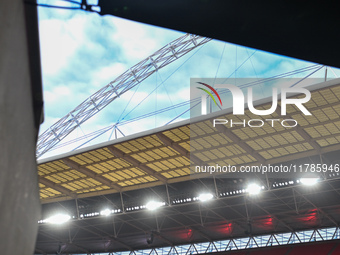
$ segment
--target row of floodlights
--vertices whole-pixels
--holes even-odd
[[[102,215],[100,216],[105,216],[116,213],[120,213],[121,211],[121,209],[117,209],[113,210],[109,209],[106,209],[99,212],[95,212],[86,214],[80,214],[80,218],[85,218],[97,216]]]
[[[285,181],[281,182],[274,182],[276,183],[272,184],[272,187],[276,188],[277,187],[282,187],[292,185],[296,184],[295,183],[294,181]],[[296,183],[298,183],[301,181],[297,180]]]
[[[330,178],[334,177],[338,177],[340,175],[339,172],[337,173],[333,173],[329,174],[329,177],[332,177]]]
[[[38,221],[38,223],[63,224],[68,221],[72,218],[76,218],[68,215],[62,214],[57,214],[47,219]],[[250,195],[257,195],[266,187],[253,183],[248,185],[247,189],[243,189],[235,191],[229,192],[231,194],[238,194],[247,193]],[[150,201],[145,205],[128,208],[125,210],[130,211],[142,209],[147,209],[153,211],[167,204],[164,202],[154,201]],[[121,212],[120,209],[113,210],[109,209],[104,209],[103,211],[86,214],[81,214],[80,218],[92,217],[97,216],[109,216],[113,214]],[[184,199],[184,200],[175,201],[179,203],[183,201],[184,202],[198,201],[205,202],[213,199],[214,195],[210,193],[202,193],[197,197]],[[301,183],[301,184],[309,186],[315,185],[319,180],[318,178],[302,178],[296,181],[297,184]],[[276,183],[274,187],[285,186],[294,184],[293,180],[288,182]]]
[[[319,178],[300,178],[300,179],[296,181],[296,185],[297,184],[302,184],[307,186],[311,186],[316,185],[319,180]],[[274,187],[282,187],[292,185],[294,185],[295,183],[294,181],[285,181],[283,182],[274,183],[273,186]]]
[[[70,220],[71,218],[71,216],[70,215],[62,214],[57,214],[47,219],[38,221],[38,223],[42,223],[57,224],[62,224]]]

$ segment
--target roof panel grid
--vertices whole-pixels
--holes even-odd
[[[38,170],[39,176],[45,180],[40,186],[41,190],[41,199],[51,201],[56,197],[68,199],[72,193],[85,196],[102,192],[118,192],[127,189],[138,189],[141,184],[154,185],[161,183],[181,181],[190,178],[190,163],[214,164],[218,162],[222,164],[235,165],[263,163],[278,163],[283,162],[289,158],[298,158],[302,156],[311,156],[340,149],[340,85],[339,80],[324,83],[310,88],[312,96],[310,101],[304,104],[313,116],[304,116],[296,106],[288,105],[286,118],[296,120],[299,124],[295,127],[284,127],[280,122],[284,116],[279,116],[278,111],[266,116],[255,116],[247,109],[244,116],[233,115],[229,109],[199,117],[195,120],[186,121],[153,131],[149,131],[136,137],[129,137],[108,143],[71,155],[62,155],[58,158],[39,163]],[[248,125],[237,124],[232,126],[224,125],[218,128],[213,126],[213,118],[233,119],[234,122],[244,122]],[[247,122],[252,119],[262,120],[265,124],[260,128],[250,128]],[[267,102],[255,106],[257,110],[269,109],[272,104]],[[305,95],[298,95],[301,99]],[[196,156],[190,159],[190,155]]]

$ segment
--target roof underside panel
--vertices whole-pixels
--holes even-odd
[[[65,200],[77,197],[87,197],[118,192],[186,180],[190,180],[190,153],[198,158],[205,164],[235,165],[252,164],[259,162],[272,164],[340,149],[340,83],[332,86],[320,88],[313,91],[311,99],[305,106],[313,115],[305,116],[296,106],[288,105],[286,119],[294,119],[300,124],[296,127],[290,128],[283,127],[279,122],[267,123],[261,128],[242,127],[242,125],[226,126],[222,130],[213,127],[211,123],[212,119],[209,115],[192,125],[187,123],[178,125],[165,130],[147,134],[137,138],[114,141],[110,144],[73,155],[66,156],[39,164],[38,168],[40,180],[40,194],[42,203]],[[234,115],[224,109],[218,117],[215,112],[214,118],[231,119],[235,122],[247,121],[251,119],[282,119],[279,111],[267,116],[255,116],[247,110],[242,118]],[[271,103],[265,103],[255,107],[259,109],[267,109],[271,108]]]

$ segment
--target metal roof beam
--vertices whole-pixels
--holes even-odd
[[[294,232],[294,229],[287,223],[282,219],[280,218],[276,215],[272,214],[266,209],[258,203],[256,201],[255,203],[252,201],[248,199],[248,200],[253,203],[251,204],[257,206],[259,208],[268,215],[271,215],[271,217],[284,225],[289,231]]]
[[[327,218],[336,226],[338,227],[339,225],[334,219],[323,210],[319,207],[317,206],[311,201],[303,194],[300,191],[296,190],[294,191],[296,192],[311,205],[315,208]]]
[[[125,224],[130,225],[130,226],[143,232],[146,234],[149,232],[150,232],[156,236],[158,238],[166,243],[171,246],[175,245],[174,244],[166,238],[162,236],[160,232],[149,230],[151,231],[147,231],[145,230],[151,226],[147,226],[143,221],[139,222],[145,226],[145,228],[141,228],[128,221],[124,220],[120,220]]]
[[[149,163],[154,163],[159,162],[163,160],[166,160],[179,157],[179,155],[174,155],[176,156],[171,156],[159,159],[157,159]],[[125,167],[119,168],[119,171],[129,170],[131,167],[132,166],[129,166]],[[65,173],[70,171],[70,169],[66,169],[58,171],[58,174]],[[96,162],[96,164],[104,163],[104,162],[108,161],[112,161],[112,158],[105,160]],[[108,174],[113,173],[118,170],[116,169],[112,170],[110,170],[104,173]],[[176,168],[178,170],[189,167],[189,165],[184,165],[184,166]],[[55,174],[55,172],[50,172],[50,173],[43,175],[46,176],[51,176]],[[129,181],[133,179],[135,179],[135,177],[132,177],[124,179],[124,181]],[[166,172],[173,171],[173,169],[168,169],[161,172]],[[67,183],[74,181],[75,180],[64,182]],[[161,146],[164,147],[164,145]],[[241,154],[244,155],[246,154]]]
[[[330,119],[332,120],[322,121],[324,122],[318,122],[314,124],[308,124],[307,128],[315,127],[319,126],[333,123],[337,120],[334,119]],[[220,134],[219,130],[214,132],[201,135],[200,134],[200,138],[204,138],[209,137],[216,134]],[[265,133],[267,134],[255,136],[255,139],[263,139],[267,137],[270,137],[274,134],[272,133]],[[280,135],[292,132],[289,130],[291,129],[286,129],[279,131],[275,131],[275,135]],[[250,141],[254,141],[254,137],[250,137],[243,140],[242,141],[246,143],[246,142]],[[229,132],[230,131],[238,130],[238,127],[234,127],[232,128],[228,128]],[[190,138],[186,139],[181,140],[181,142],[185,142],[190,141]],[[325,138],[322,136],[320,137],[314,139],[320,139]],[[299,127],[303,130],[305,129],[303,127]],[[310,111],[315,108],[311,108]],[[339,103],[335,104],[338,105],[339,105]],[[306,131],[305,132],[308,134]]]
[[[267,164],[271,164],[282,163],[282,162],[294,160],[302,158],[307,157],[313,156],[318,154],[316,150],[309,150],[309,151],[297,153],[297,154],[279,157],[270,159],[266,161]],[[190,175],[174,178],[172,178],[168,179],[168,183],[173,183],[195,179],[200,178],[211,177],[211,175],[202,173],[203,174],[198,175],[194,175],[188,176]],[[79,198],[88,197],[106,194],[112,193],[111,191],[106,190],[102,191],[93,192],[89,194],[79,194],[78,196]],[[321,149],[321,153],[325,153],[337,150],[340,150],[340,145],[332,145]],[[157,182],[154,182],[150,183],[142,184],[137,187],[142,188],[160,185],[163,183],[160,181]],[[60,201],[60,198],[50,198],[48,199],[44,199],[43,198],[42,203],[48,203]],[[122,191],[129,191],[134,189],[134,187],[132,186],[128,186],[123,188],[122,187]],[[260,165],[259,163],[253,162],[244,165],[253,165],[255,164]]]
[[[313,148],[319,152],[321,152],[321,146],[313,139],[311,137],[299,124],[295,127],[292,127],[293,131],[294,130],[305,139],[305,141],[309,143]],[[280,116],[281,113],[281,108],[278,104],[276,111]],[[289,119],[295,119],[292,116],[288,115],[285,116]],[[320,123],[318,124],[323,124],[321,123]]]
[[[310,128],[319,126],[323,126],[332,123],[333,123],[337,120],[331,119],[333,120],[323,121],[322,123],[320,122],[313,124],[307,124],[309,125],[305,127],[307,128]],[[294,131],[294,127],[280,131],[275,131],[275,135],[283,135],[291,132],[290,129],[293,129]],[[258,135],[255,139],[262,139],[268,137],[270,137],[274,134],[272,133],[268,133],[264,135]],[[245,142],[251,141],[254,141],[254,136],[246,139],[242,140]],[[325,136],[321,136],[316,138],[311,138],[309,135],[310,139],[323,139],[324,137]],[[299,127],[303,130],[305,129],[303,127]],[[296,132],[298,131],[296,130],[295,130]],[[305,132],[308,134],[306,131]],[[232,130],[234,130],[233,128]]]
[[[121,191],[122,187],[103,176],[94,172],[72,160],[68,158],[61,159],[66,165],[75,170],[84,174],[89,177],[90,177],[99,182],[109,187],[116,189],[117,191]]]
[[[97,227],[97,226],[89,224],[86,225],[88,226],[84,226],[77,224],[78,225],[73,225],[79,228],[84,230],[85,231],[93,234],[103,239],[104,240],[106,238],[111,241],[115,242],[123,246],[129,250],[132,251],[133,249],[132,247],[119,240],[115,237],[108,233],[102,229]],[[95,231],[89,229],[89,227],[95,228],[93,229],[97,230]],[[99,231],[103,233],[105,234],[103,235],[96,231]]]
[[[295,160],[302,158],[308,157],[325,153],[337,150],[340,150],[340,144],[337,144],[333,145],[322,147],[320,151],[314,149],[293,154],[288,155],[286,156],[282,156],[275,158],[270,159],[266,161],[266,164],[273,164],[290,161]]]
[[[46,237],[56,241],[59,243],[64,244],[71,246],[73,246],[77,248],[83,252],[87,252],[85,253],[90,254],[90,252],[86,249],[85,248],[74,243],[68,241],[62,240],[50,234],[51,231],[39,231],[39,235],[40,234]]]
[[[156,133],[156,135],[165,145],[170,147],[181,155],[185,157],[193,162],[197,165],[200,165],[203,166],[208,164],[206,163],[194,155],[190,153],[190,152],[180,145],[172,140],[162,133]]]
[[[289,143],[285,144],[281,144],[274,146],[270,147],[270,150],[281,148],[282,148],[285,146],[292,146],[299,145],[304,142],[310,142],[308,141],[298,141],[296,142]],[[334,137],[334,133],[333,134],[324,136],[320,137],[314,139],[317,140],[332,138]],[[230,157],[230,158],[235,157],[240,157],[249,155],[249,153],[247,152],[243,152],[245,153],[235,154],[235,155]],[[210,150],[215,149],[225,148],[227,146],[225,145],[221,145],[217,146],[213,146],[209,148]],[[263,148],[255,151],[258,153],[261,152],[267,152],[268,150],[268,148]],[[261,136],[257,136],[257,139],[264,139],[264,138],[272,136],[272,134],[267,134],[269,135]],[[201,150],[197,150],[196,152],[201,152],[205,150],[205,149]],[[233,144],[229,144],[229,146],[231,146],[235,145],[234,142]],[[285,131],[281,133],[287,133],[290,131]],[[157,160],[153,162],[157,162],[159,160]],[[250,138],[249,141],[251,140]]]
[[[167,178],[162,175],[158,172],[154,170],[146,165],[140,162],[131,156],[127,154],[124,153],[124,152],[113,146],[108,146],[110,147],[107,147],[114,156],[120,158],[124,159],[126,161],[131,164],[135,167],[139,168],[150,175],[156,178],[164,183],[167,183]]]
[[[152,232],[156,237],[165,242],[169,245],[172,246],[174,246],[174,244],[166,238],[163,236],[158,232],[154,232],[156,231]]]
[[[58,191],[65,195],[67,195],[73,198],[75,198],[77,197],[75,193],[72,193],[72,191],[64,187],[59,184],[55,183],[54,182],[47,179],[41,176],[39,176],[39,182],[45,185],[46,186]]]
[[[327,107],[331,107],[338,106],[339,105],[339,101],[336,101],[332,103],[327,103],[326,107],[329,108]],[[311,111],[320,109],[320,107],[321,106],[317,105],[313,107],[310,107],[309,106],[308,111],[312,112]],[[301,111],[297,110],[298,111],[291,112],[290,115],[299,114],[301,114]],[[312,91],[312,93],[315,92],[321,91],[319,90],[315,90],[317,91]],[[329,87],[329,89],[332,89],[332,87]],[[280,105],[276,106],[279,107],[280,107]],[[326,89],[325,87],[324,89]],[[281,115],[281,112],[280,113]]]
[[[38,137],[36,153],[37,157],[39,157],[51,149],[62,140],[77,127],[79,126],[126,92],[139,84],[148,77],[154,73],[200,46],[210,41],[212,39],[203,37],[197,35],[185,34],[160,49],[147,58],[133,66],[108,84],[93,94],[74,109],[54,124]]]
[[[131,251],[134,249],[130,246],[121,241],[116,238],[112,236],[110,236],[110,240],[119,244],[125,247]]]
[[[322,107],[328,108],[340,105],[340,102],[338,101],[337,101],[333,103],[329,103],[325,106],[320,106],[318,105],[314,107],[310,107],[309,106],[308,111],[312,112],[313,110],[317,110],[321,108]],[[315,124],[309,124],[308,127],[314,126],[317,125],[321,125],[325,123],[333,123],[334,121],[334,119],[331,119],[331,120],[320,122],[319,122]],[[286,117],[290,117],[290,118],[294,115],[301,115],[301,111],[293,111],[295,112],[291,112],[289,115],[285,115]],[[280,105],[278,105],[276,111],[276,112],[280,117],[281,115],[281,110]],[[238,127],[236,126],[228,129],[232,131],[234,130],[238,130]],[[280,133],[284,132],[286,131],[276,131]],[[318,89],[316,92],[319,91]],[[272,117],[274,118],[273,115]]]
[[[194,226],[191,225],[190,228],[201,235],[204,238],[210,242],[212,242],[212,239],[200,230]],[[168,215],[167,217],[172,220],[178,223],[184,227],[186,228],[187,226],[180,222],[176,220],[172,217]],[[181,213],[181,215],[182,215],[187,218],[188,218],[188,216],[184,214]],[[179,212],[178,209],[177,211]]]
[[[245,142],[243,141],[231,131],[227,128],[222,126],[223,125],[216,125],[216,127],[215,127],[217,130],[228,138],[232,140],[234,143],[238,145],[244,150],[260,162],[265,162],[265,159],[258,153]]]

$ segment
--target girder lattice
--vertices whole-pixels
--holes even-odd
[[[123,94],[137,85],[155,72],[180,58],[194,49],[210,41],[212,39],[190,34],[186,34],[178,38],[162,48],[147,58],[132,67],[122,74],[117,78],[99,90],[84,101],[74,109],[54,124],[38,137],[36,153],[37,159],[62,140],[68,135],[77,127],[93,116]]]

